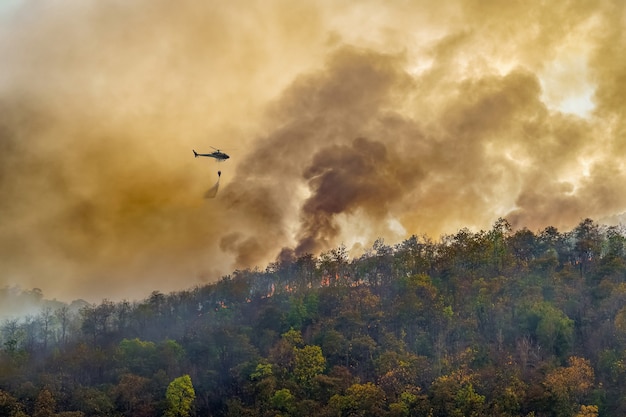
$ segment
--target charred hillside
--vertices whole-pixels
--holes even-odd
[[[473,232],[464,229],[437,242],[416,235],[392,247],[379,239],[364,256],[352,260],[343,246],[318,255],[286,256],[263,270],[239,270],[213,284],[168,294],[156,291],[140,302],[111,302],[73,307],[48,305],[36,315],[3,321],[0,350],[0,415],[152,416],[157,415],[273,416],[278,415],[309,416],[408,416],[455,415],[523,416],[618,415],[626,412],[623,390],[626,375],[626,238],[622,228],[599,225],[586,218],[572,231],[562,232],[550,227],[536,233],[526,229],[514,231],[502,218],[488,231]],[[188,408],[172,400],[183,376],[189,376]]]

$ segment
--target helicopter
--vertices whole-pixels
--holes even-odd
[[[202,156],[205,157],[210,157],[214,158],[219,162],[221,162],[225,160],[230,158],[230,156],[216,148],[212,147],[211,148],[216,150],[213,152],[204,154],[198,153],[194,150],[193,149],[194,157]]]

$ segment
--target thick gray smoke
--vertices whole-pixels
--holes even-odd
[[[40,287],[48,298],[141,298],[153,290],[170,291],[214,280],[236,268],[263,267],[281,253],[317,253],[344,243],[350,250],[369,246],[379,236],[393,243],[413,234],[427,234],[434,238],[462,227],[487,228],[499,217],[507,217],[517,228],[572,227],[584,218],[618,222],[626,210],[626,198],[619,190],[624,181],[626,67],[623,63],[625,6],[621,1],[503,3],[498,1],[412,2],[392,3],[373,0],[354,5],[339,2],[238,1],[221,4],[201,2],[173,5],[165,0],[60,2],[48,3],[19,1],[0,6],[0,270],[0,286]],[[232,155],[225,163],[192,156],[191,150],[208,151],[212,145]],[[213,198],[203,198],[207,190],[220,184]]]

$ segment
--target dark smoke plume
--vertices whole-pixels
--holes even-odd
[[[0,6],[0,215],[0,287],[41,288],[47,298],[136,298],[155,290],[170,291],[214,280],[236,268],[262,267],[280,257],[321,252],[343,244],[355,254],[381,237],[392,243],[414,234],[436,237],[463,228],[489,228],[498,217],[507,217],[515,227],[569,229],[585,218],[620,222],[626,209],[626,197],[619,191],[626,178],[625,66],[621,60],[626,44],[623,32],[626,5],[621,1],[509,2],[471,1],[390,3],[375,0],[355,5],[335,1],[197,2],[174,6],[166,0],[108,1],[11,2]],[[237,150],[219,167],[226,175],[211,201],[202,199],[216,161],[194,161],[189,150],[210,147]]]

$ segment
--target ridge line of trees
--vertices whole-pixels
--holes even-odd
[[[392,247],[379,238],[365,255],[352,259],[343,245],[316,256],[283,257],[263,270],[238,270],[212,284],[167,294],[155,290],[144,301],[48,306],[35,315],[5,320],[0,324],[0,416],[152,416],[156,415],[339,416],[612,416],[626,413],[626,399],[622,393],[626,377],[626,235],[621,227],[599,225],[587,218],[568,233],[549,227],[535,234],[527,229],[513,231],[506,219],[499,219],[490,230],[475,232],[463,229],[436,242],[426,237],[413,236]]]

